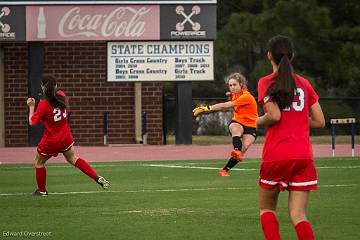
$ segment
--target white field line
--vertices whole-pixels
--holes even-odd
[[[321,167],[315,167],[318,169],[355,169],[360,168],[360,166],[325,166]]]
[[[192,169],[214,170],[219,169],[219,167],[215,168],[216,167],[210,167],[192,166],[195,165],[205,165],[205,163],[198,162],[200,163],[187,163],[187,165],[169,164],[146,164],[126,165],[127,166],[126,167],[130,166],[151,167],[175,168]],[[318,169],[356,169],[360,168],[360,165],[356,165],[354,166],[321,166],[315,167]],[[0,171],[3,170],[7,170],[30,169],[34,169],[34,166],[20,166],[18,167],[14,166],[10,167],[6,166],[0,166]],[[94,168],[101,167],[105,168],[108,167],[124,167],[125,165],[120,164],[94,164],[93,166]],[[74,168],[74,166],[68,165],[50,165],[52,164],[45,166],[48,168]],[[258,170],[260,169],[248,168],[235,168],[231,170],[234,171],[253,171]],[[239,164],[249,163],[253,163],[258,162],[260,161],[250,161],[252,162],[247,162],[241,163]],[[212,165],[212,163],[206,163],[206,165]]]
[[[210,167],[205,167],[193,166],[175,165],[157,164],[145,164],[142,166],[155,167],[172,168],[189,169],[193,169],[210,170],[217,170],[220,168]],[[234,171],[232,170],[243,171],[255,171],[259,169],[247,169],[239,168],[235,168],[231,170]]]
[[[186,164],[193,165],[207,165],[218,164],[216,163],[211,163],[213,162],[207,163],[209,162],[204,162],[202,160],[195,162],[190,162]],[[91,165],[94,164],[94,166],[104,167],[108,166],[113,167],[120,166],[118,165],[124,166],[120,164],[96,164],[96,162],[90,162]],[[261,163],[261,160],[249,160],[245,159],[246,160],[240,163],[242,164]],[[359,161],[359,158],[353,157],[351,158],[349,158],[341,159],[342,163],[344,161]],[[61,166],[52,166],[51,162],[50,164],[46,165],[54,168],[58,168],[65,167],[63,168],[71,167],[73,167],[69,165]],[[29,166],[15,167],[21,169],[34,168],[33,165],[31,166]],[[15,165],[17,164],[0,162],[0,166],[3,165]],[[315,164],[316,163],[319,161],[323,161],[322,158],[317,159],[319,160],[315,160]],[[328,159],[327,161],[331,162],[339,160],[336,160]],[[132,163],[130,162],[118,162],[123,164],[127,163]],[[228,159],[223,159],[225,161]],[[130,166],[127,164],[126,164],[126,166]],[[221,159],[217,159],[220,160],[222,160]],[[66,163],[65,160],[64,163]],[[137,163],[135,162],[134,162],[135,164]],[[62,163],[57,163],[60,164]]]
[[[114,190],[102,191],[92,191],[72,192],[52,192],[49,194],[54,195],[67,195],[82,194],[86,194],[107,193],[142,193],[171,192],[177,192],[198,191],[209,191],[230,190],[251,190],[256,188],[250,187],[244,187],[242,188],[206,188],[176,189],[153,189],[145,190],[147,189],[133,190],[128,190],[118,191]],[[31,195],[31,193],[0,193],[0,196],[7,196],[26,195]]]
[[[203,191],[209,191],[240,190],[254,190],[258,188],[256,187],[230,187],[228,188],[194,188],[172,189],[154,189],[126,190],[122,190],[115,191],[117,190],[111,191],[113,190],[105,191],[89,191],[67,192],[52,192],[48,195],[68,195],[91,194],[101,194],[106,193],[104,194],[113,193],[155,193],[180,192]],[[322,188],[326,188],[347,187],[355,187],[359,185],[360,184],[337,184],[335,185],[320,185],[317,187]],[[21,196],[26,195],[31,196],[31,193],[27,192],[28,193],[0,193],[0,196]],[[42,198],[44,197],[40,197],[38,198]]]
[[[0,170],[8,170],[25,169],[34,169],[34,166],[23,166],[15,167],[17,166],[11,167],[7,167],[5,166],[4,168],[0,167]],[[124,165],[118,164],[92,164],[90,163],[91,166],[95,168],[100,167],[123,167]],[[45,168],[75,168],[74,166],[70,165],[55,165],[49,164],[45,166],[47,167]],[[126,166],[130,166],[128,165],[126,165]]]
[[[143,166],[154,167],[172,168],[191,169],[213,170],[216,170],[220,168],[210,167],[203,167],[195,166],[177,165],[159,164],[143,164]],[[333,166],[315,167],[318,169],[356,169],[360,168],[360,164],[359,166]],[[233,171],[256,171],[260,169],[255,169],[251,168],[247,169],[241,168],[234,168],[230,170]]]

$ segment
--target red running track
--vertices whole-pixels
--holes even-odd
[[[198,160],[221,159],[227,159],[231,150],[231,145],[212,145],[208,146],[190,145],[166,145],[162,146],[146,145],[136,145],[132,146],[126,145],[128,146],[104,147],[75,147],[77,155],[90,162],[102,162],[125,161],[146,161],[169,160]],[[0,148],[0,164],[32,163],[35,155],[36,149],[35,147],[22,147],[10,148]],[[316,145],[313,145],[314,157],[332,157],[332,152],[331,145],[327,144],[320,144]],[[246,158],[261,158],[262,145],[260,144],[253,144],[245,155]],[[351,156],[351,144],[338,144],[336,147],[335,156]],[[47,163],[61,163],[66,161],[60,153],[58,157],[50,159]],[[355,144],[355,157],[360,159],[360,144]]]

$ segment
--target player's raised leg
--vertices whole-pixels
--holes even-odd
[[[219,170],[219,175],[222,176],[229,176],[228,171],[235,166],[238,162],[242,160],[242,151],[241,153],[242,147],[242,143],[241,136],[244,130],[242,126],[239,123],[233,122],[229,125],[229,130],[232,136],[233,149],[230,154],[231,156],[227,163],[226,164],[223,168]]]
[[[76,156],[73,145],[69,150],[63,153],[67,161],[74,166],[79,169],[88,176],[97,182],[102,188],[107,189],[110,187],[110,183],[104,177],[97,175],[96,171],[83,159]]]
[[[256,138],[255,139],[254,135],[244,133],[242,137],[242,141],[243,145],[242,150],[242,154],[245,155],[245,154],[251,145],[255,142]]]

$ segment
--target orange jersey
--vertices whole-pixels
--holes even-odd
[[[232,120],[233,120],[240,123],[245,126],[249,127],[256,128],[256,120],[258,117],[257,103],[255,99],[248,90],[243,90],[242,92],[234,94],[231,95],[231,102],[233,103],[234,107],[233,117]]]

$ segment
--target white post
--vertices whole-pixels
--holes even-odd
[[[105,147],[107,144],[107,135],[104,135],[103,138],[103,143]]]
[[[142,136],[142,86],[141,82],[135,82],[134,88],[135,102],[135,133],[136,141],[137,143],[141,143],[143,141]]]

